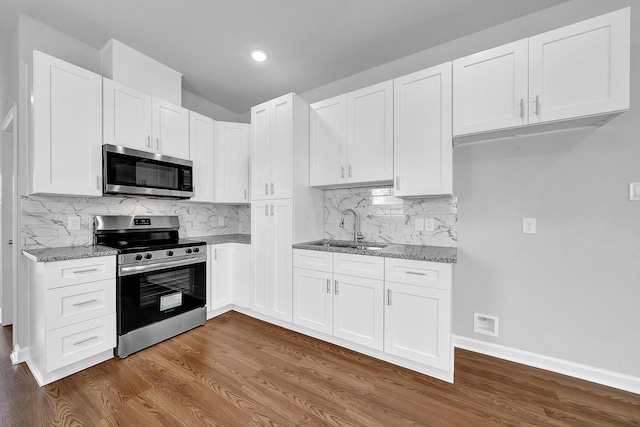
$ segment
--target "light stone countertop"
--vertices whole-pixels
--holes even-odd
[[[52,262],[95,257],[117,255],[117,250],[105,246],[97,245],[87,245],[83,246],[77,246],[50,248],[28,249],[22,251],[25,256],[31,260],[38,262]]]
[[[191,237],[190,240],[194,240],[203,241],[208,245],[222,244],[227,243],[234,243],[251,244],[251,234],[228,234],[226,235],[219,235],[196,237]]]
[[[376,250],[358,249],[345,247],[327,246],[323,246],[324,243],[329,243],[348,244],[352,241],[330,240],[326,239],[316,241],[294,244],[292,248],[297,249],[313,250],[340,253],[360,254],[364,255],[415,260],[427,261],[443,263],[457,263],[457,248],[429,246],[401,244],[390,244],[378,242],[360,242],[357,244],[365,246],[369,245],[372,246],[387,245],[386,247]]]

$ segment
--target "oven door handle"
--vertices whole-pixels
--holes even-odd
[[[166,261],[150,264],[130,266],[119,266],[119,275],[123,277],[138,274],[154,271],[157,271],[175,267],[187,266],[202,263],[206,263],[206,254],[202,254],[196,256],[178,260]]]

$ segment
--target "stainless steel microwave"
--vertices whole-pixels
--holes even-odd
[[[103,144],[103,194],[109,194],[138,195],[154,197],[181,198],[189,198],[194,195],[193,182],[193,161],[107,144]]]

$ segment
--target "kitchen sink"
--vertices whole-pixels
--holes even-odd
[[[385,244],[365,243],[356,243],[345,241],[333,241],[329,242],[323,241],[318,242],[310,243],[310,245],[317,246],[321,246],[329,248],[343,248],[363,250],[372,250],[370,251],[380,250],[389,246]]]

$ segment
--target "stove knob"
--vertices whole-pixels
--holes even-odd
[[[146,259],[150,259],[152,258],[152,254],[151,253],[147,253],[145,256]]]
[[[198,253],[199,251],[199,247],[198,249],[197,247],[193,249],[194,254],[195,253]]]
[[[139,254],[135,256],[135,260],[139,261],[142,260],[143,256],[142,258],[142,255]]]
[[[192,249],[191,248],[187,248],[186,251],[187,255],[188,254],[192,253]]]
[[[166,252],[166,255],[169,256],[173,256],[174,252],[170,250]]]

